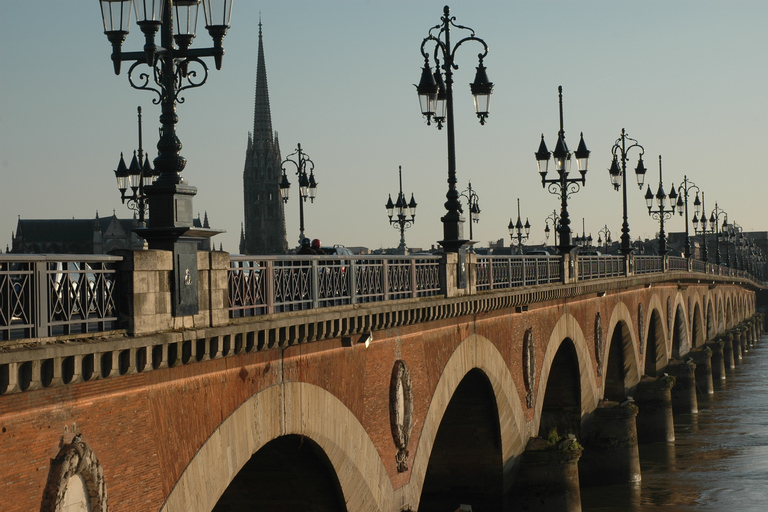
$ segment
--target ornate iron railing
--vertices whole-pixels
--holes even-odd
[[[706,273],[708,267],[706,262],[699,260],[694,259],[693,261],[692,259],[692,267],[691,267],[694,272]]]
[[[642,274],[663,272],[664,268],[664,258],[661,256],[632,256],[633,264],[633,270],[634,274]]]
[[[583,280],[624,276],[625,274],[625,258],[622,256],[606,256],[601,255],[597,256],[577,256],[578,270],[578,279]]]
[[[0,340],[63,335],[104,331],[117,328],[117,313],[115,288],[116,278],[115,265],[123,258],[114,256],[84,255],[0,255]]]
[[[232,256],[228,274],[229,286],[229,309],[231,318],[367,302],[375,302],[437,295],[441,293],[439,276],[440,256],[354,256],[336,255],[332,256]]]
[[[494,256],[478,255],[476,266],[476,286],[478,291],[500,289],[556,283],[562,282],[561,258],[556,256],[538,255],[534,256],[528,255]]]
[[[688,259],[680,257],[676,257],[670,256],[668,259],[668,270],[673,271],[688,271]]]

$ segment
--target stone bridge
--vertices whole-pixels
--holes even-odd
[[[249,510],[450,511],[469,503],[475,511],[514,510],[524,472],[519,470],[532,439],[566,440],[569,433],[585,445],[585,465],[601,409],[642,391],[643,382],[658,382],[662,374],[676,375],[681,385],[693,367],[709,368],[709,379],[726,377],[721,369],[755,342],[763,326],[756,299],[764,286],[746,273],[659,257],[655,270],[639,258],[466,257],[347,260],[304,258],[239,261],[223,253],[198,253],[200,314],[176,319],[170,313],[172,266],[169,252],[141,251],[124,255],[114,268],[116,329],[0,340],[0,501],[5,511],[151,511],[172,512]],[[606,463],[605,482],[617,474],[630,481],[640,478],[639,469],[625,474]],[[621,413],[640,424],[645,410],[638,397],[639,412]],[[78,279],[94,273],[92,266],[79,268]]]

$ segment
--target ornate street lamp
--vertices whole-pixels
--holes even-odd
[[[415,222],[415,216],[417,205],[412,192],[410,202],[406,201],[406,197],[403,192],[402,183],[402,167],[399,165],[399,192],[397,196],[397,201],[393,204],[390,193],[386,208],[390,223],[395,229],[399,229],[400,233],[400,243],[398,247],[399,254],[407,255],[407,249],[405,241],[404,233],[406,229],[411,227]],[[406,217],[410,214],[410,220]]]
[[[467,188],[459,195],[467,199],[469,215],[470,241],[473,240],[473,223],[478,223],[480,219],[481,211],[479,207],[479,197],[473,189],[470,181]],[[469,251],[473,251],[472,247],[470,247]]]
[[[512,222],[511,217],[508,227],[512,242],[512,244],[517,246],[519,254],[523,255],[523,242],[528,240],[531,227],[527,217],[525,224],[521,223],[520,208],[520,202],[518,197],[517,202],[517,206],[518,214],[516,223]]]
[[[689,234],[688,217],[689,217],[688,208],[688,198],[692,190],[696,190],[696,194],[694,202],[694,217],[699,214],[701,203],[699,199],[700,188],[687,178],[687,175],[684,175],[684,181],[678,188],[677,210],[679,214],[685,216],[685,236],[684,253],[686,258],[691,258],[691,246]]]
[[[140,105],[137,109],[138,113],[138,150],[135,150],[129,168],[126,164],[122,152],[117,168],[114,172],[117,180],[117,185],[121,195],[121,203],[126,204],[128,208],[138,213],[140,227],[145,227],[147,205],[145,188],[152,184],[156,177],[147,157],[145,160],[142,142],[142,110]],[[131,195],[126,195],[127,189],[131,189]]]
[[[607,228],[607,224],[604,227],[598,231],[598,246],[604,243],[604,247],[606,254],[608,251],[609,245],[612,243],[610,230]]]
[[[586,235],[585,228],[585,220],[586,219],[582,218],[582,235],[580,236],[577,234],[573,239],[575,245],[579,247],[591,248],[593,239],[591,235]]]
[[[703,191],[701,191],[701,218],[698,217],[699,209],[697,202],[699,201],[698,192],[694,203],[696,208],[692,222],[695,234],[702,234],[702,261],[707,262],[708,260],[708,255],[706,235],[707,231],[707,222],[705,202],[705,196]]]
[[[559,220],[559,216],[556,210],[553,210],[552,214],[545,218],[545,230],[544,228],[545,236],[545,246],[546,244],[546,240],[548,240],[550,235],[550,231],[549,222],[552,222],[553,227],[557,226]],[[555,240],[554,238],[555,246],[557,246],[557,229],[555,229],[554,232]]]
[[[576,158],[580,177],[573,178],[569,177],[571,161],[571,153],[566,146],[563,124],[563,113],[562,86],[558,86],[559,98],[560,128],[558,135],[558,140],[554,152],[550,153],[547,149],[542,133],[540,147],[535,154],[543,188],[547,187],[550,193],[561,196],[561,210],[558,227],[559,241],[558,250],[562,255],[574,248],[571,238],[570,220],[567,208],[567,201],[570,196],[580,190],[581,186],[585,186],[585,179],[590,151],[586,148],[582,132],[578,148],[574,154]],[[553,157],[558,176],[553,179],[546,179],[550,155]]]
[[[719,232],[720,225],[719,223],[721,218],[723,218],[723,228],[727,227],[727,213],[719,207],[717,201],[711,213],[709,221],[710,225],[710,232],[715,234],[716,250],[716,264],[721,265],[720,239],[723,235]]]
[[[479,60],[474,82],[469,85],[474,99],[476,114],[482,125],[488,116],[493,85],[488,79],[483,61],[488,52],[488,45],[481,39],[476,37],[473,29],[455,23],[455,17],[450,16],[449,6],[445,6],[440,24],[431,28],[421,44],[421,53],[424,58],[424,64],[420,81],[417,88],[422,115],[426,117],[428,126],[434,120],[439,130],[445,122],[447,126],[448,165],[448,189],[445,206],[447,213],[440,219],[443,223],[443,240],[439,242],[447,252],[456,252],[468,241],[463,238],[463,232],[461,215],[462,210],[457,189],[453,95],[453,71],[459,67],[455,62],[456,51],[466,41],[476,41],[482,45],[483,53],[478,54]],[[450,35],[451,27],[469,31],[468,35],[452,45]],[[426,48],[429,42],[434,43],[435,72],[430,65],[430,54]]]
[[[302,149],[299,142],[296,151],[287,156],[285,160],[281,163],[282,173],[281,181],[279,186],[281,197],[284,203],[288,203],[290,184],[287,177],[285,165],[289,163],[295,167],[295,173],[298,179],[299,192],[300,233],[298,242],[300,247],[305,237],[304,210],[304,204],[308,198],[312,204],[317,194],[317,183],[314,176],[314,163]]]
[[[202,86],[208,79],[208,67],[201,58],[213,57],[217,69],[220,69],[224,51],[222,42],[230,23],[232,0],[100,0],[104,31],[112,46],[112,60],[115,74],[120,74],[121,62],[131,62],[128,72],[129,83],[134,89],[150,91],[158,96],[153,102],[161,106],[160,122],[162,126],[158,143],[158,156],[153,160],[158,179],[145,189],[149,206],[149,220],[147,228],[138,228],[137,233],[147,240],[150,249],[172,250],[174,254],[174,278],[172,315],[177,316],[196,314],[198,310],[197,287],[197,243],[202,239],[215,235],[221,231],[193,227],[192,200],[198,189],[185,183],[180,175],[186,164],[186,159],[180,155],[182,145],[176,133],[177,116],[176,104],[185,100],[179,94],[184,90]],[[130,29],[131,7],[135,8],[136,22],[144,35],[145,41],[143,52],[123,52],[122,47]],[[189,48],[196,34],[198,9],[202,5],[208,31],[213,40],[213,48]],[[156,35],[160,31],[160,45],[156,45]],[[139,66],[147,66],[150,70],[144,70]]]
[[[624,254],[628,254],[632,251],[630,233],[627,210],[627,180],[626,163],[628,159],[627,154],[632,148],[638,148],[640,152],[637,166],[635,170],[638,185],[640,190],[642,190],[646,171],[643,161],[644,150],[643,146],[639,144],[637,140],[630,137],[626,134],[625,129],[622,128],[621,136],[617,139],[612,148],[613,159],[609,172],[612,184],[617,192],[621,187],[623,194],[623,220],[620,251]],[[626,140],[631,141],[628,147]],[[621,167],[619,167],[619,159],[621,163]]]
[[[659,184],[657,192],[655,195],[651,192],[650,185],[648,186],[645,198],[649,214],[652,218],[660,220],[660,229],[658,241],[658,251],[661,256],[667,253],[666,244],[666,234],[664,228],[664,221],[671,219],[674,214],[678,196],[673,183],[669,196],[664,192],[663,185],[661,154],[659,157]],[[654,197],[656,201],[657,209],[653,210]],[[667,199],[669,199],[669,208],[667,208]]]

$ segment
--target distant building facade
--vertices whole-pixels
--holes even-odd
[[[288,249],[286,234],[284,207],[279,188],[282,161],[277,133],[273,134],[262,36],[262,26],[260,21],[259,26],[258,59],[257,68],[253,133],[249,134],[243,175],[244,207],[244,222],[242,227],[239,252],[243,254],[286,254]]]
[[[114,213],[111,217],[100,218],[97,212],[95,219],[18,219],[16,231],[12,236],[12,244],[8,252],[19,254],[107,254],[115,250],[140,250],[144,248],[145,241],[132,231],[138,224],[137,219],[118,219]],[[209,227],[207,212],[203,221],[199,217],[192,220],[195,227]],[[211,250],[210,239],[206,238],[198,243],[198,250]]]

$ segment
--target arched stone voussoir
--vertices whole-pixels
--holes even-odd
[[[563,341],[569,338],[573,343],[578,358],[580,387],[581,413],[582,417],[596,408],[599,400],[598,387],[595,380],[594,363],[591,354],[592,350],[588,346],[582,327],[574,316],[568,313],[564,313],[552,329],[542,364],[542,369],[537,388],[535,408],[535,424],[537,429],[540,422],[544,404],[544,398],[553,361]]]
[[[254,454],[269,442],[281,436],[295,434],[310,438],[320,446],[333,466],[349,511],[392,511],[393,489],[378,453],[364,428],[344,404],[324,389],[307,383],[288,383],[269,387],[254,395],[230,415],[209,438],[185,469],[163,506],[160,512],[210,512],[236,475]]]
[[[516,458],[524,449],[528,439],[525,417],[519,395],[504,358],[493,343],[481,336],[472,333],[455,350],[446,364],[434,393],[414,454],[410,482],[397,491],[402,495],[398,502],[408,504],[415,510],[418,506],[432,451],[441,422],[455,391],[465,376],[473,369],[480,369],[489,380],[495,397],[499,418],[501,437],[502,459],[504,463],[504,487],[511,485],[511,469]]]
[[[635,385],[639,382],[641,375],[640,361],[639,356],[641,339],[639,341],[636,335],[637,330],[633,320],[632,315],[627,306],[622,302],[618,302],[612,311],[611,316],[609,321],[606,335],[605,354],[603,358],[603,363],[607,368],[608,362],[608,355],[613,338],[613,334],[616,328],[622,323],[626,325],[626,332],[630,339],[623,339],[624,344],[623,349],[625,364],[625,387],[629,388]],[[603,373],[605,376],[606,372],[604,367]]]

